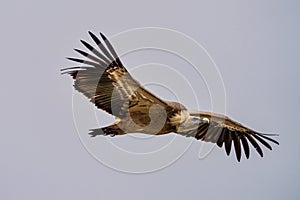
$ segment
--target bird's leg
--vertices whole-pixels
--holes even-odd
[[[113,124],[113,125],[106,127],[95,129],[90,129],[89,135],[91,135],[91,137],[94,137],[98,135],[102,135],[106,136],[110,135],[112,137],[116,135],[122,135],[126,133],[121,129],[119,127],[117,124]]]

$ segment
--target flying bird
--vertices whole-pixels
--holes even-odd
[[[140,133],[158,135],[174,133],[189,137],[206,142],[216,143],[220,147],[225,147],[227,155],[230,155],[232,145],[234,146],[236,157],[239,162],[241,158],[242,148],[247,159],[250,157],[250,146],[251,144],[261,157],[263,157],[263,152],[261,148],[261,144],[272,151],[271,143],[279,144],[276,140],[272,139],[277,134],[265,134],[257,132],[223,115],[210,112],[196,111],[190,111],[185,106],[178,102],[172,102],[164,100],[154,94],[145,88],[136,80],[129,73],[122,63],[112,45],[104,34],[100,33],[101,41],[96,35],[89,31],[89,34],[97,46],[97,49],[82,39],[81,42],[91,53],[78,49],[73,49],[85,58],[81,59],[77,58],[66,58],[79,64],[79,66],[66,68],[61,70],[61,74],[69,74],[74,80],[74,88],[85,96],[98,108],[116,117],[116,122],[109,126],[90,130],[89,134],[93,137],[100,135],[108,135],[112,136],[123,135],[129,133]]]

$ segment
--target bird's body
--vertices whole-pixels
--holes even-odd
[[[63,73],[67,73],[71,75],[75,81],[74,86],[76,90],[84,94],[98,108],[107,112],[117,118],[115,123],[107,127],[91,129],[90,136],[105,135],[122,135],[128,133],[141,133],[157,135],[166,134],[173,132],[189,137],[194,137],[203,141],[216,143],[220,148],[224,144],[228,156],[233,142],[238,161],[241,157],[241,144],[242,144],[246,157],[249,158],[249,148],[248,141],[252,144],[262,157],[263,153],[257,142],[258,141],[268,148],[272,149],[270,145],[264,140],[268,140],[278,144],[278,142],[270,138],[271,134],[262,134],[252,130],[234,121],[223,115],[207,112],[195,111],[189,111],[180,103],[163,100],[146,89],[137,81],[131,76],[121,62],[112,46],[105,36],[100,33],[105,45],[92,33],[88,32],[99,48],[100,52],[84,41],[81,41],[94,55],[89,54],[81,50],[76,49],[74,50],[90,60],[85,60],[74,58],[69,58],[70,60],[81,63],[82,66],[68,68],[63,70]]]

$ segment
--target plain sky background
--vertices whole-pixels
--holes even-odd
[[[300,56],[299,1],[212,1],[192,2],[166,1],[151,1],[147,2],[133,1],[84,1],[80,3],[73,1],[9,1],[0,5],[2,75],[0,80],[1,86],[0,195],[0,199],[236,199],[300,199],[300,153],[298,145],[300,138],[299,111],[300,113],[299,72]],[[104,166],[94,159],[83,147],[74,127],[71,102],[73,89],[70,78],[59,74],[59,69],[71,65],[64,57],[74,55],[72,48],[80,46],[79,39],[87,37],[87,30],[102,31],[109,36],[128,29],[146,26],[154,26],[174,29],[188,35],[204,46],[217,64],[224,81],[227,98],[227,114],[245,124],[263,132],[275,132],[280,134],[279,141],[281,146],[275,146],[272,152],[265,150],[265,156],[262,160],[256,153],[252,153],[251,159],[247,160],[243,157],[240,163],[236,162],[234,154],[227,158],[223,149],[215,148],[210,156],[203,160],[198,160],[200,142],[194,142],[189,150],[174,164],[162,170],[152,173],[137,175],[122,173]],[[143,63],[142,56],[131,54],[126,65],[130,72],[130,61],[135,59]],[[199,90],[203,89],[200,83]]]

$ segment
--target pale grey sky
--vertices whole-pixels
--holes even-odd
[[[1,2],[0,10],[1,30],[1,55],[2,59],[1,102],[2,139],[0,141],[0,199],[173,199],[284,199],[300,199],[300,151],[298,145],[300,139],[299,128],[300,96],[298,84],[300,57],[299,1],[217,1],[213,0],[194,3],[166,1],[151,1],[142,3],[138,1],[123,2],[109,1],[84,1],[80,3],[72,1],[17,1]],[[174,29],[191,37],[204,46],[218,66],[225,85],[227,100],[227,114],[242,123],[262,132],[272,132],[279,133],[280,146],[273,145],[274,151],[264,150],[266,156],[262,159],[253,151],[250,159],[237,163],[234,154],[227,158],[223,149],[215,148],[209,157],[203,160],[197,159],[201,142],[194,142],[184,155],[176,162],[167,168],[152,173],[137,175],[122,173],[111,169],[99,163],[87,152],[81,143],[75,129],[72,111],[72,83],[69,77],[59,75],[59,69],[71,65],[64,57],[74,55],[72,48],[80,47],[79,39],[88,39],[87,30],[103,32],[110,36],[125,30],[147,26],[154,26]],[[132,65],[151,62],[146,53],[137,52],[125,57],[124,61],[129,71]],[[208,99],[204,98],[202,109],[209,109]],[[175,61],[168,61],[174,64],[174,68],[180,68]],[[204,90],[202,81],[198,90]],[[138,81],[143,82],[140,75]]]

